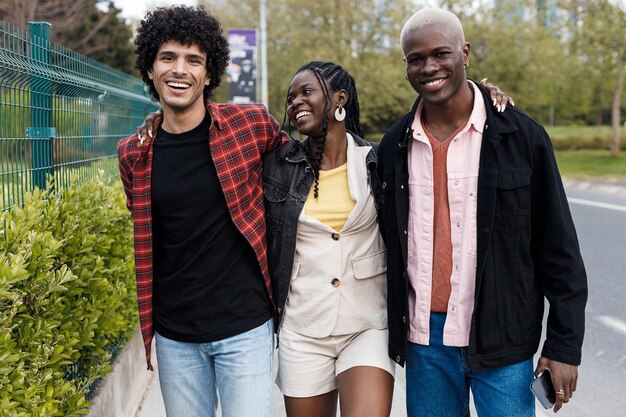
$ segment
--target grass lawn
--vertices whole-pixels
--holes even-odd
[[[572,125],[566,125],[564,126],[544,126],[549,134],[551,138],[557,138],[557,139],[570,137],[571,138],[591,139],[596,138],[610,138],[612,134],[612,130],[611,126],[607,125],[582,126]],[[620,130],[624,133],[624,127]]]
[[[609,151],[599,150],[579,150],[575,151],[557,151],[556,155],[561,175],[570,178],[590,178],[626,181],[626,152],[622,151],[618,157],[611,156]]]
[[[556,150],[570,150],[593,149],[608,149],[612,135],[612,130],[610,126],[602,125],[598,126],[546,126],[546,129]],[[626,128],[622,127],[620,130],[621,142],[621,148],[626,150]]]

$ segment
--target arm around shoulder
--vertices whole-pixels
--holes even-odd
[[[269,125],[269,135],[267,136],[267,140],[263,141],[262,145],[263,147],[261,151],[262,153],[269,152],[277,148],[281,145],[289,140],[289,137],[287,133],[281,129],[280,123],[269,112],[266,107],[262,105],[258,105],[263,116],[263,120],[266,120]]]

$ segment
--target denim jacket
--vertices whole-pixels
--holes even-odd
[[[305,149],[309,144],[309,139],[302,141],[291,140],[272,152],[263,155],[263,182],[265,201],[267,233],[268,260],[273,292],[276,302],[276,318],[277,328],[282,321],[290,283],[294,261],[299,218],[314,180],[313,169],[307,158]],[[368,176],[367,180],[374,198],[377,211],[381,208],[382,189],[377,172],[377,158],[375,152],[371,149],[366,158]],[[373,145],[352,133],[357,146],[371,146]]]

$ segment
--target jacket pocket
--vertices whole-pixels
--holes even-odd
[[[528,222],[528,209],[530,202],[530,187],[532,171],[501,170],[498,177],[496,215],[494,227],[504,233],[510,233],[524,227]]]
[[[503,342],[505,346],[518,346],[530,343],[541,333],[541,323],[543,315],[543,295],[536,290],[532,273],[517,270],[512,272],[506,279],[499,282],[498,289],[500,302],[499,307],[500,331],[504,338]]]
[[[289,194],[287,188],[278,182],[267,177],[263,177],[263,186],[266,214],[267,226],[270,228],[275,227],[279,227],[282,222],[283,212],[286,201]]]
[[[365,279],[375,277],[385,273],[387,269],[386,256],[386,250],[382,250],[382,251],[371,254],[353,259],[352,263],[354,274],[356,279]]]
[[[504,233],[511,233],[524,227],[527,223],[527,211],[521,211],[519,212],[506,212],[500,213],[496,216],[495,223],[495,228],[499,230]]]
[[[264,177],[263,180],[264,196],[269,202],[278,203],[284,202],[288,196],[288,192],[287,188],[278,182],[267,177]]]

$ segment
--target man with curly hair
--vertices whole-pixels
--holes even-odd
[[[153,95],[161,104],[163,120],[155,135],[126,137],[118,143],[119,168],[134,224],[136,272],[140,321],[146,352],[147,366],[151,369],[151,342],[155,336],[161,387],[168,417],[215,416],[219,397],[223,417],[273,417],[272,355],[273,351],[273,302],[266,257],[264,211],[261,171],[261,155],[276,148],[287,139],[278,122],[260,105],[219,104],[209,100],[224,73],[229,59],[229,49],[219,21],[202,7],[173,6],[148,13],[138,28],[136,40],[137,67]]]

